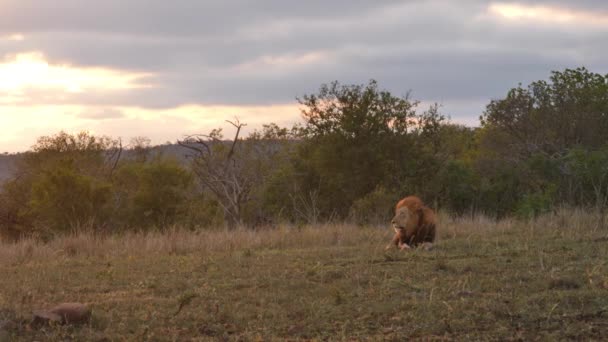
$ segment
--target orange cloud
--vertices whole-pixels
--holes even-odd
[[[15,34],[12,34],[4,36],[0,36],[0,40],[18,41],[22,41],[25,40],[25,36],[23,34],[17,33],[13,33]]]
[[[508,20],[529,20],[567,24],[578,24],[604,26],[608,26],[608,14],[604,13],[596,13],[585,11],[569,9],[555,6],[529,5],[507,2],[498,2],[489,4],[488,11],[492,14]]]
[[[5,57],[0,63],[0,104],[13,104],[26,102],[31,98],[40,97],[40,93],[55,97],[65,97],[81,93],[97,91],[119,91],[129,89],[146,87],[147,85],[141,83],[141,79],[151,74],[133,73],[97,67],[87,68],[77,67],[66,64],[52,64],[47,61],[44,55],[38,52],[28,52]]]

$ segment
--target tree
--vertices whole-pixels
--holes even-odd
[[[45,232],[74,231],[86,228],[99,227],[107,219],[108,209],[107,205],[110,198],[110,183],[80,173],[72,163],[65,163],[48,170],[35,179],[32,184],[31,195],[28,203],[29,215],[33,216],[38,227],[44,228]]]
[[[3,186],[1,196],[4,203],[0,223],[2,231],[13,237],[31,234],[36,231],[45,232],[73,230],[93,226],[103,226],[108,217],[103,214],[108,213],[110,184],[113,173],[117,166],[122,152],[121,141],[105,137],[97,137],[86,132],[71,134],[61,132],[55,135],[40,137],[30,152],[23,154],[16,165],[15,177]]]
[[[203,187],[204,191],[209,191],[223,210],[226,224],[230,227],[253,224],[256,214],[250,206],[251,199],[260,194],[255,190],[264,184],[277,162],[277,156],[282,152],[281,141],[287,139],[288,132],[275,125],[266,125],[261,132],[255,132],[245,139],[240,138],[241,129],[246,125],[237,120],[233,122],[228,121],[236,130],[234,138],[230,141],[223,140],[221,129],[212,130],[209,134],[189,136],[177,143],[195,153],[190,155],[192,170]]]
[[[403,136],[418,124],[415,109],[418,104],[418,101],[410,101],[408,96],[402,97],[396,97],[386,90],[379,90],[376,80],[372,80],[366,85],[342,85],[336,81],[321,85],[318,94],[308,94],[296,100],[304,107],[301,112],[305,122],[301,132],[306,138],[335,135],[354,140],[370,138],[377,136],[388,135]]]
[[[571,149],[564,159],[564,172],[568,175],[567,180],[568,187],[579,203],[587,204],[591,203],[600,208],[604,208],[608,202],[608,144],[604,148],[596,150],[587,150],[580,148],[575,148]]]
[[[193,177],[185,168],[176,161],[162,156],[158,156],[149,161],[135,160],[122,164],[117,171],[113,181],[114,189],[114,197],[117,201],[115,210],[120,216],[117,223],[133,228],[143,229],[158,228],[164,228],[175,223],[186,221],[182,218],[187,215],[188,201],[195,200],[190,192],[193,182]]]
[[[146,162],[150,158],[151,146],[151,140],[146,137],[139,136],[131,139],[129,146],[129,148],[134,157],[135,160],[139,162]]]
[[[299,179],[297,188],[300,193],[307,194],[317,190],[321,215],[327,218],[332,216],[345,217],[356,200],[370,194],[380,186],[402,195],[421,190],[417,183],[426,181],[437,172],[437,157],[440,150],[438,138],[439,128],[446,118],[439,113],[437,105],[422,113],[415,112],[419,102],[410,100],[408,96],[398,97],[385,90],[380,90],[376,81],[372,80],[366,85],[341,85],[337,82],[322,85],[317,94],[305,95],[297,100],[302,106],[303,125],[300,129],[300,136],[303,140],[294,163],[294,167]]]
[[[558,158],[564,156],[569,148],[579,146],[590,149],[599,149],[608,142],[608,76],[592,73],[583,67],[576,69],[567,69],[562,72],[554,71],[549,81],[535,81],[526,88],[518,87],[510,90],[505,98],[491,101],[480,119],[483,128],[497,134],[496,140],[492,134],[487,134],[484,142],[492,149],[499,151],[512,161],[518,162],[527,158],[534,154],[543,154],[551,158]]]
[[[521,86],[510,90],[505,98],[491,101],[481,118],[482,128],[479,134],[480,150],[477,165],[483,166],[481,172],[486,178],[504,174],[504,170],[511,169],[512,176],[518,179],[519,187],[508,188],[506,196],[517,197],[525,203],[519,206],[530,207],[529,202],[549,203],[551,198],[559,198],[572,204],[588,203],[586,193],[592,193],[598,204],[602,203],[601,197],[604,179],[601,174],[608,165],[598,156],[608,143],[608,76],[593,73],[584,68],[553,71],[549,81],[535,81],[525,88]],[[582,183],[589,185],[587,190],[582,190]],[[583,172],[579,166],[584,166],[587,171]]]

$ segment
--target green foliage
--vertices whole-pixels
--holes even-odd
[[[601,207],[608,203],[608,144],[602,148],[597,150],[588,150],[580,147],[572,148],[564,158],[563,166],[567,175],[566,180],[568,184],[571,188],[570,193],[577,199],[579,203],[591,203]]]
[[[0,238],[11,240],[16,240],[31,231],[32,224],[31,217],[27,215],[27,204],[29,200],[30,190],[30,184],[19,179],[13,179],[4,183],[0,195]]]
[[[515,213],[518,217],[527,219],[536,217],[539,215],[550,211],[553,206],[554,202],[555,191],[555,187],[550,187],[543,191],[532,193],[525,194],[523,197],[518,203],[515,210]]]
[[[88,227],[102,227],[106,223],[110,193],[110,177],[117,160],[120,142],[106,137],[97,137],[85,132],[73,135],[61,131],[58,135],[41,137],[31,151],[22,155],[16,166],[16,177],[4,185],[0,196],[5,204],[3,211],[4,220],[0,221],[1,234],[12,238],[32,234],[36,232],[47,236],[55,232],[68,231]]]
[[[176,217],[174,222],[171,224],[179,225],[187,228],[194,229],[202,228],[207,229],[218,229],[225,226],[223,211],[217,201],[209,198],[203,194],[192,193],[187,196],[187,200],[180,205],[180,215]]]
[[[114,230],[163,228],[176,224],[197,227],[220,224],[221,220],[217,203],[197,193],[192,175],[179,162],[161,155],[151,156],[146,146],[136,145],[132,159],[118,160],[121,151],[119,142],[104,137],[98,138],[86,133],[71,135],[62,132],[55,136],[40,138],[38,144],[18,162],[17,177],[5,183],[0,194],[0,235],[12,239],[34,234],[45,237],[62,232],[69,232],[81,229]]]
[[[460,160],[451,160],[444,167],[440,169],[437,183],[442,187],[437,198],[441,206],[446,209],[457,214],[464,214],[467,210],[471,210],[477,205],[478,197],[479,180],[473,169],[467,164]]]
[[[28,215],[32,215],[32,220],[37,227],[42,227],[51,232],[74,231],[84,227],[89,228],[104,222],[108,210],[107,206],[110,196],[110,184],[101,181],[87,175],[79,174],[73,165],[67,163],[42,173],[32,184],[31,193],[28,205]]]
[[[267,178],[266,182],[258,188],[259,199],[259,203],[270,220],[277,221],[295,222],[297,215],[294,207],[293,198],[294,194],[298,194],[302,193],[297,188],[297,179],[293,165],[288,159],[282,159]]]
[[[368,85],[341,85],[336,81],[328,85],[324,83],[320,88],[318,94],[305,95],[297,102],[306,107],[302,112],[305,122],[302,132],[305,136],[316,137],[336,134],[340,136],[354,140],[369,138],[391,134],[403,136],[417,125],[415,112],[416,102],[412,102],[408,98],[396,97],[387,91],[378,89],[377,81],[371,80]]]
[[[511,148],[503,150],[513,156],[520,155],[525,157],[535,153],[543,153],[548,155],[559,154],[565,149],[579,145],[589,149],[596,149],[605,145],[608,131],[608,76],[592,73],[583,67],[576,69],[567,69],[563,72],[553,71],[550,82],[540,81],[531,83],[527,88],[518,87],[510,90],[505,98],[491,101],[481,119],[482,126],[486,129],[499,128],[508,138]]]
[[[115,191],[120,202],[118,209],[128,226],[144,229],[155,227],[164,227],[179,221],[179,218],[184,216],[189,198],[189,192],[193,185],[193,179],[190,173],[175,161],[162,158],[158,158],[148,163],[134,162],[123,164],[115,176]]]
[[[378,225],[387,224],[394,213],[393,210],[395,204],[399,199],[399,194],[388,191],[382,187],[379,187],[363,197],[356,200],[354,202],[350,209],[349,216],[350,220],[359,225]]]
[[[503,188],[505,197],[510,199],[502,213],[514,212],[534,215],[548,205],[547,192],[552,193],[564,203],[572,205],[605,205],[607,197],[608,161],[605,147],[608,142],[608,76],[592,73],[584,68],[553,72],[550,81],[537,81],[524,88],[520,86],[509,91],[505,98],[491,101],[481,119],[482,129],[479,135],[480,149],[476,163],[479,172],[484,178],[494,180],[510,168],[514,182],[511,187]]]
[[[439,165],[438,154],[440,128],[445,119],[434,106],[422,113],[416,113],[417,101],[410,101],[408,97],[397,97],[384,90],[379,90],[376,82],[372,80],[366,85],[341,85],[337,82],[321,86],[318,94],[306,95],[299,100],[305,122],[300,132],[303,140],[298,147],[294,166],[297,177],[297,188],[306,195],[314,191],[318,192],[318,209],[322,217],[346,217],[355,201],[370,193],[379,186],[401,194],[405,194],[421,190],[419,184],[428,181]]]

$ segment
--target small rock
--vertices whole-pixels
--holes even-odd
[[[52,322],[62,324],[81,324],[89,321],[91,317],[91,311],[89,307],[80,303],[63,303],[49,310],[38,310],[33,312],[33,318],[32,322],[34,325],[45,324]]]
[[[63,303],[50,310],[52,311],[50,312],[61,316],[64,321],[69,324],[76,323],[85,323],[89,321],[91,317],[91,312],[90,308],[86,305],[78,303]]]
[[[55,323],[62,323],[62,319],[61,316],[52,313],[48,311],[42,310],[37,310],[33,312],[32,324],[37,326],[40,325],[44,325],[52,322]]]

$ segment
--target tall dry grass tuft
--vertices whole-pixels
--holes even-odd
[[[344,224],[329,224],[305,227],[283,226],[274,229],[252,230],[243,229],[231,230],[194,231],[173,227],[163,232],[130,232],[122,234],[104,236],[90,233],[78,233],[57,238],[45,243],[34,239],[24,239],[15,243],[0,243],[0,263],[21,263],[52,258],[58,259],[76,257],[85,257],[98,258],[122,256],[133,256],[155,254],[182,254],[216,252],[229,252],[248,249],[294,249],[316,247],[358,245],[365,242],[374,241],[380,242],[386,240],[388,231],[380,231],[375,228],[365,228]]]
[[[552,234],[578,236],[595,235],[599,230],[608,233],[608,213],[600,208],[580,208],[558,207],[552,212],[544,214],[532,219],[524,220],[509,217],[498,220],[482,215],[477,215],[473,217],[454,217],[440,212],[440,223],[439,236],[445,238],[451,238],[474,235],[494,235],[498,232],[507,234],[515,230],[519,232],[523,231],[533,237],[537,234]]]
[[[15,243],[0,243],[0,263],[24,263],[42,260],[81,257],[100,258],[122,256],[143,256],[151,254],[181,254],[219,252],[232,252],[237,250],[258,249],[297,249],[332,246],[360,246],[364,245],[383,246],[391,239],[392,231],[387,227],[361,227],[345,224],[327,224],[314,226],[298,227],[284,225],[274,229],[251,230],[243,229],[231,230],[191,231],[175,227],[162,232],[129,232],[124,234],[103,236],[91,233],[78,233],[57,238],[46,243],[33,239],[25,239]],[[532,220],[525,221],[509,218],[497,220],[481,215],[473,217],[454,217],[443,213],[439,213],[438,241],[461,238],[482,238],[516,232],[520,238],[527,239],[554,234],[561,236],[581,237],[587,234],[597,235],[598,230],[608,232],[608,217],[600,210],[592,210],[560,208],[551,213],[542,215]]]

